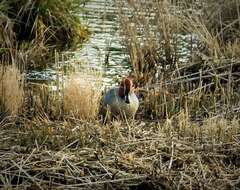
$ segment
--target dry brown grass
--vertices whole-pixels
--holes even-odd
[[[135,0],[128,1],[133,16],[128,18],[122,15],[123,30],[129,39],[126,43],[135,73],[139,78],[143,80],[141,84],[149,84],[145,90],[145,95],[136,120],[127,122],[116,121],[102,125],[96,118],[98,112],[101,93],[98,87],[90,84],[99,79],[95,74],[87,72],[71,75],[62,89],[61,80],[57,81],[59,90],[53,92],[46,86],[41,86],[31,98],[37,98],[35,110],[38,115],[29,119],[25,117],[19,120],[19,125],[24,127],[2,127],[0,135],[0,152],[4,156],[0,156],[0,187],[6,188],[55,189],[76,189],[80,188],[89,189],[192,189],[238,189],[240,185],[240,165],[239,158],[240,148],[239,91],[239,61],[231,58],[238,57],[238,41],[229,41],[226,48],[215,32],[210,30],[201,17],[189,17],[189,9],[184,16],[178,11],[181,5],[173,5],[166,1],[145,1],[147,13],[152,14],[151,9],[160,11],[149,21],[147,16],[140,14],[144,7],[139,1]],[[194,38],[182,40],[175,34],[183,28],[198,35],[199,46],[192,47]],[[178,52],[181,48],[190,50],[191,54],[187,62],[180,59],[182,54]],[[161,33],[152,33],[148,26],[155,21],[159,26],[155,29]],[[157,70],[161,71],[156,81],[150,79]],[[200,52],[200,60],[191,57]],[[230,59],[219,59],[222,55]],[[160,39],[155,38],[154,34],[158,34]],[[61,114],[61,117],[48,117]],[[138,24],[142,26],[143,30],[139,29]]]
[[[232,0],[225,0],[220,4],[214,1],[189,2],[184,0],[175,2],[173,1],[150,1],[143,3],[134,1],[118,1],[118,7],[121,33],[125,39],[123,43],[126,47],[130,59],[129,61],[133,68],[134,74],[139,84],[144,85],[155,82],[162,79],[168,80],[172,77],[171,73],[177,71],[179,68],[198,63],[195,68],[199,69],[203,69],[205,59],[238,59],[240,55],[239,52],[239,22],[240,18],[239,9],[239,2]],[[179,75],[178,71],[176,74]]]
[[[89,73],[72,74],[67,81],[65,86],[63,90],[64,112],[66,115],[79,119],[85,120],[89,120],[96,119],[97,116],[99,111],[101,95],[100,85],[95,83],[101,83],[101,79],[97,73],[93,73],[87,72]]]
[[[239,153],[240,149],[239,142],[240,125],[238,119],[227,120],[222,117],[211,118],[204,120],[202,124],[191,122],[186,112],[182,111],[176,120],[170,119],[163,122],[151,122],[137,121],[129,123],[114,122],[101,128],[98,123],[90,123],[77,120],[73,123],[64,122],[32,120],[25,120],[25,127],[17,130],[14,126],[1,131],[0,148],[3,155],[0,159],[1,163],[0,168],[0,186],[5,188],[9,187],[24,188],[28,187],[68,189],[80,188],[89,189],[103,189],[107,187],[127,189],[135,188],[144,183],[151,189],[157,189],[161,188],[168,189],[226,189],[239,187],[239,178],[240,172]]]
[[[147,89],[141,88],[139,93],[143,95],[143,100],[140,106],[141,106],[139,114],[143,117],[154,119],[170,118],[174,117],[183,110],[187,110],[188,115],[191,119],[200,121],[206,117],[219,116],[219,115],[230,118],[239,117],[239,113],[238,109],[240,96],[238,91],[239,79],[239,72],[234,70],[238,68],[240,64],[240,62],[235,62],[231,65],[228,59],[226,65],[219,67],[213,67],[205,70],[205,71],[187,74],[187,69],[183,75],[174,79],[154,84]]]
[[[127,47],[127,51],[130,57],[130,64],[132,65],[134,73],[138,80],[140,85],[144,85],[148,83],[152,83],[156,82],[155,73],[163,71],[163,75],[166,70],[170,67],[171,69],[175,68],[178,63],[182,46],[180,45],[183,40],[178,36],[182,31],[182,21],[180,16],[176,14],[177,11],[171,3],[167,1],[149,1],[146,3],[141,3],[137,1],[119,1],[118,4],[121,33],[125,39],[123,44]]]
[[[8,113],[13,116],[16,116],[22,107],[23,102],[24,98],[24,75],[20,73],[20,72],[16,66],[17,65],[10,65],[6,66],[1,66],[0,69],[1,74],[0,83],[0,94],[1,110]]]
[[[120,29],[124,39],[123,43],[129,56],[129,61],[133,68],[133,74],[141,90],[146,92],[144,96],[144,102],[141,106],[141,116],[153,119],[162,118],[170,118],[175,115],[183,109],[187,109],[191,117],[196,118],[221,114],[224,114],[230,110],[230,112],[238,107],[238,100],[239,96],[237,91],[239,83],[239,42],[238,37],[240,34],[238,25],[240,18],[238,2],[232,0],[228,1],[224,1],[220,4],[214,1],[189,2],[184,0],[180,1],[150,1],[142,3],[141,2],[132,0],[133,1],[122,1],[117,3],[119,12]]]

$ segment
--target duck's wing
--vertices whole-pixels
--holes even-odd
[[[113,88],[109,90],[108,90],[104,97],[104,100],[103,101],[105,105],[111,105],[113,101],[114,101],[118,98],[117,97],[118,88]]]

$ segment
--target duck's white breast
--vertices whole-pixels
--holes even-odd
[[[114,89],[110,89],[106,94],[104,98],[104,104],[109,106],[113,114],[118,114],[125,113],[127,117],[134,117],[139,106],[139,101],[135,93],[130,93],[129,96],[129,102],[131,103],[126,103],[123,98],[121,98],[118,94],[118,92],[119,88],[112,88]]]

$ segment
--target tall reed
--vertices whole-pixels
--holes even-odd
[[[196,115],[210,115],[224,109],[236,106],[237,97],[236,93],[239,69],[239,31],[239,3],[235,1],[224,1],[220,4],[213,1],[190,2],[186,0],[178,1],[155,1],[141,2],[132,0],[130,1],[122,1],[117,3],[120,23],[120,30],[124,40],[123,43],[129,56],[129,62],[133,69],[133,75],[136,79],[138,85],[144,94],[144,112],[147,117],[157,118],[173,116],[183,109],[188,109],[190,115],[198,116]],[[228,90],[229,95],[225,96]]]

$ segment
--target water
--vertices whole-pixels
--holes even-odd
[[[103,73],[103,81],[105,85],[113,85],[116,81],[116,80],[125,75],[130,71],[130,69],[127,56],[124,52],[124,48],[121,42],[121,38],[118,32],[117,13],[117,9],[112,0],[91,0],[84,6],[84,12],[81,10],[79,15],[82,21],[82,23],[87,25],[92,34],[91,35],[89,41],[83,44],[82,48],[73,52],[66,52],[66,54],[71,54],[71,59],[69,62],[73,63],[72,65],[75,69],[76,72],[81,71],[84,65],[99,71]],[[56,79],[56,66],[43,71],[31,71],[31,73],[27,74],[28,79],[33,80],[43,80],[47,81]],[[74,64],[74,63],[81,63],[81,66]]]
[[[123,76],[126,76],[131,70],[128,57],[125,53],[125,48],[122,43],[123,39],[119,34],[119,27],[118,22],[117,7],[114,3],[114,0],[89,0],[83,9],[79,6],[79,16],[84,24],[88,26],[91,33],[90,40],[83,44],[82,48],[73,52],[65,52],[64,55],[71,55],[71,60],[65,59],[64,62],[59,64],[65,67],[64,63],[70,64],[79,75],[80,76],[81,72],[85,67],[94,69],[103,73],[103,82],[104,86],[111,86],[115,84],[117,80]],[[58,64],[43,71],[31,71],[26,77],[31,80],[52,81],[57,79]],[[179,61],[183,63],[188,61],[188,58],[191,53],[188,44],[193,38],[192,34],[176,34],[177,39],[182,39],[182,44],[178,44]],[[154,25],[150,27],[157,36],[162,37]],[[124,9],[126,14],[131,17],[130,9],[125,7]],[[149,18],[153,18],[154,14],[149,14]],[[146,11],[142,14],[148,15]],[[164,58],[164,54],[160,56]]]
[[[75,52],[75,57],[80,59],[82,61],[88,63],[89,66],[96,68],[102,71],[104,75],[103,79],[106,84],[113,83],[115,79],[119,78],[123,75],[126,75],[130,70],[127,57],[124,53],[124,48],[121,42],[121,38],[118,33],[117,12],[117,7],[115,6],[113,1],[105,0],[92,0],[86,4],[85,9],[85,13],[80,14],[80,16],[83,20],[85,24],[87,24],[92,32],[90,39],[83,47],[79,52]]]

